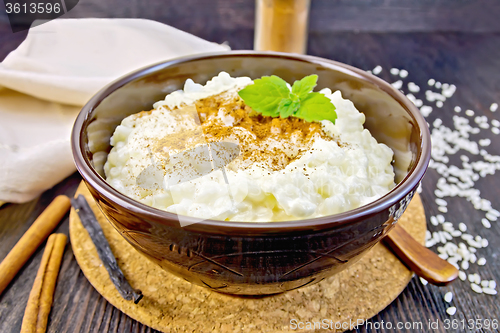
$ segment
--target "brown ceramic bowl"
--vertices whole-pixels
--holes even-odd
[[[384,237],[405,210],[426,170],[430,157],[430,135],[425,121],[415,106],[402,94],[384,81],[361,70],[338,62],[310,56],[242,51],[189,57],[163,62],[137,71],[119,79],[100,91],[84,106],[75,123],[72,135],[72,150],[77,167],[93,196],[110,223],[142,254],[165,269],[191,282],[221,292],[235,294],[273,294],[313,284],[348,267]],[[103,165],[110,150],[109,139],[122,118],[140,111],[152,109],[153,103],[164,98],[166,94],[182,88],[187,78],[203,84],[221,71],[226,71],[232,76],[249,76],[253,78],[274,74],[290,82],[314,73],[319,75],[318,88],[328,87],[334,90],[341,90],[344,97],[350,99],[366,117],[365,125],[377,140],[389,146],[395,152],[394,165],[397,186],[386,195],[372,203],[350,211],[335,215],[303,220],[263,223],[232,222],[208,220],[180,227],[177,215],[145,205],[122,194],[110,186],[104,179]]]

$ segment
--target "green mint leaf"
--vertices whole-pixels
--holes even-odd
[[[295,114],[298,110],[300,106],[300,102],[298,101],[294,101],[290,98],[286,98],[281,101],[278,108],[278,114],[279,112],[281,118],[286,118],[290,116]]]
[[[300,80],[298,80],[293,83],[292,90],[292,94],[298,95],[297,96],[301,99],[306,98],[308,94],[312,91],[317,84],[318,75],[314,74],[305,77]]]
[[[306,98],[301,100],[300,107],[298,111],[295,116],[303,119],[309,122],[325,120],[329,120],[334,124],[337,117],[335,110],[335,106],[331,102],[331,100],[322,94],[317,92],[309,93]]]
[[[239,95],[249,107],[265,116],[286,118],[290,116],[294,116],[310,122],[314,121],[329,120],[334,123],[337,117],[335,111],[335,107],[327,97],[320,93],[312,92],[318,80],[318,76],[316,74],[307,76],[300,80],[294,82],[291,92],[284,80],[276,76],[265,76],[260,79],[256,79],[253,84],[249,85],[238,92]]]
[[[244,102],[254,110],[261,113],[265,116],[269,116],[276,117],[280,115],[278,109],[282,100],[290,97],[290,91],[283,79],[273,75],[274,76],[265,76],[260,79],[254,80],[254,84],[249,85],[238,92],[239,96],[244,100]]]

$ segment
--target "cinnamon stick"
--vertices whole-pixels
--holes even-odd
[[[40,298],[38,316],[36,328],[36,333],[41,333],[46,331],[48,316],[51,310],[56,283],[67,240],[66,234],[55,234],[56,236],[47,269],[45,271],[45,277],[43,280],[42,292]]]
[[[42,258],[39,269],[29,296],[28,302],[26,307],[21,329],[21,333],[42,333],[46,331],[48,317],[52,306],[53,297],[55,286],[67,239],[64,234],[52,234],[49,238],[44,252]]]
[[[0,295],[14,277],[36,250],[45,240],[60,222],[70,207],[70,200],[67,196],[61,195],[55,198],[51,203],[34,222],[17,243],[14,247],[0,264]]]

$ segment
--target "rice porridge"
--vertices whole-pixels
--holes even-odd
[[[254,222],[280,221],[319,217],[344,212],[367,204],[383,196],[395,186],[392,164],[393,151],[385,145],[377,142],[363,125],[365,118],[350,101],[342,98],[340,91],[320,90],[335,106],[336,122],[328,120],[310,122],[294,117],[271,117],[260,114],[247,105],[237,93],[254,82],[248,77],[233,78],[223,71],[203,86],[187,80],[183,89],[167,95],[165,99],[154,104],[154,109],[129,116],[117,127],[111,139],[112,148],[104,168],[107,182],[120,192],[147,205],[181,215],[207,219]]]

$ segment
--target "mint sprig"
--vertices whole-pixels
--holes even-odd
[[[254,84],[249,85],[237,93],[249,107],[265,116],[286,118],[290,116],[294,116],[310,122],[314,121],[329,120],[334,123],[337,117],[335,107],[327,97],[320,93],[312,91],[317,84],[318,75],[309,75],[300,80],[294,82],[291,91],[283,79],[273,75],[274,76],[265,76],[260,79],[254,80]]]

